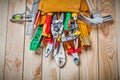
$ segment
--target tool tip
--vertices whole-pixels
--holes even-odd
[[[75,58],[74,61],[75,64],[79,64],[79,59],[77,58]]]

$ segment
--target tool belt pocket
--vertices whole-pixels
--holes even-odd
[[[81,0],[41,0],[40,4],[39,5],[38,9],[42,11],[42,13],[56,12],[74,12],[78,13],[79,12],[80,4]]]

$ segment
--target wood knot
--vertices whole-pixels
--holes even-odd
[[[34,77],[34,78],[38,78],[39,77],[40,79],[41,71],[41,65],[39,66],[38,67],[35,71],[34,73],[33,71]]]
[[[16,67],[19,67],[21,64],[20,60],[17,58],[15,60]]]

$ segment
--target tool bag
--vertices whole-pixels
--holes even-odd
[[[87,4],[84,0],[41,0],[38,7],[39,8],[37,9],[42,11],[41,16],[42,14],[41,19],[41,20],[39,24],[43,24],[44,22],[46,13],[59,12],[74,12],[78,14],[82,14],[81,13],[85,15],[85,16],[89,16],[89,12]]]
[[[89,17],[90,15],[88,7],[86,2],[84,1],[86,0],[41,0],[38,7],[38,10],[42,11],[41,12],[40,20],[38,21],[38,25],[40,25],[44,24],[46,16],[47,13],[62,12],[70,12],[75,13],[79,14],[77,15],[82,14]],[[86,36],[88,39],[89,40],[85,42],[89,42],[90,42],[89,34],[91,30],[91,27],[86,24],[85,23],[79,20],[77,20],[78,24],[80,29],[79,28],[80,32],[82,32],[80,38],[81,41],[80,42],[81,45],[78,45],[82,47],[84,46],[85,40],[82,39],[82,37]],[[84,28],[88,30],[86,30],[82,31],[81,29],[80,26],[86,27]],[[90,47],[90,44],[88,43],[89,45]],[[82,22],[82,24],[80,23]]]
[[[12,19],[10,20],[15,21],[30,21],[29,26],[27,30],[28,34],[31,34],[33,30],[34,32],[35,31],[32,39],[30,45],[30,50],[34,50],[35,52],[40,46],[42,42],[45,49],[45,56],[48,57],[52,53],[58,67],[62,67],[64,66],[66,62],[66,58],[65,53],[72,56],[75,64],[78,64],[80,60],[79,59],[78,53],[81,53],[81,49],[85,49],[89,47],[91,47],[90,36],[90,34],[92,27],[88,26],[87,23],[90,25],[95,25],[100,24],[104,22],[108,22],[112,21],[112,16],[110,15],[103,17],[101,17],[99,13],[95,13],[91,15],[93,19],[88,18],[90,17],[90,13],[89,9],[91,10],[90,4],[89,1],[85,0],[40,0],[40,3],[39,0],[34,0],[32,11],[32,19],[30,20],[21,20],[23,16],[25,13],[13,15]],[[38,7],[38,11],[36,14],[37,6]],[[88,10],[88,6],[89,4],[89,8]],[[38,5],[39,2],[39,7]],[[25,18],[27,18],[26,16]],[[34,30],[33,29],[34,26]],[[85,22],[82,22],[83,21]]]
[[[42,10],[42,13],[57,12],[74,12],[79,13],[80,6],[80,2],[82,1],[78,0],[41,0],[40,4],[38,8],[38,9]]]
[[[77,64],[79,63],[79,58],[78,53],[82,52],[81,51],[81,49],[86,48],[91,46],[89,34],[91,30],[91,27],[90,27],[76,17],[80,14],[82,14],[89,17],[89,12],[88,7],[85,1],[83,0],[41,0],[38,7],[38,12],[41,13],[41,16],[36,18],[40,18],[38,19],[37,20],[37,27],[36,31],[32,40],[30,49],[33,50],[37,50],[41,42],[41,40],[44,45],[45,49],[45,55],[46,57],[52,53],[53,53],[53,57],[55,58],[56,64],[60,67],[64,66],[65,62],[66,62],[66,58],[65,53],[72,56],[74,59],[74,63]],[[67,24],[67,28],[66,26]]]

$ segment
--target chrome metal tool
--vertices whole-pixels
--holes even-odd
[[[57,19],[57,14],[55,13],[54,12],[53,17],[51,27],[51,32],[53,36],[54,42],[53,48],[55,48],[55,46],[58,36],[62,34],[63,30],[63,26],[64,16],[66,14],[62,13],[61,14],[60,19]]]
[[[53,42],[52,38],[46,38],[45,41],[47,45],[46,48],[45,53],[45,57],[47,57],[52,53],[53,47]]]
[[[31,35],[33,30],[34,24],[35,19],[38,8],[38,6],[40,2],[40,0],[34,0],[31,12],[29,15],[31,16],[31,22],[28,23],[28,25],[26,33],[27,35]]]
[[[98,0],[96,0],[96,8],[94,5],[92,1],[90,0],[86,0],[87,4],[88,4],[89,10],[90,12],[92,17],[90,18],[81,14],[78,16],[78,18],[89,25],[93,26],[96,25],[101,24],[107,22],[111,22],[112,21],[112,17],[113,16],[109,15],[102,17],[98,11]]]
[[[63,47],[63,43],[61,42],[60,42],[58,47],[55,48],[53,55],[55,59],[56,63],[58,66],[59,67],[63,67],[65,65],[66,61],[66,57],[65,52]],[[64,36],[64,33],[62,33],[62,36]]]
[[[53,46],[53,56],[55,60],[57,65],[60,67],[62,67],[65,63],[65,54],[64,49],[62,43],[60,43],[60,45],[56,47],[56,44],[58,36],[60,36],[62,34],[63,30],[63,26],[64,18],[65,14],[63,13],[61,13],[60,19],[57,18],[57,14],[55,12],[53,15],[53,18],[51,26],[51,32],[53,36],[54,41]],[[61,49],[62,49],[62,50],[61,51]]]

